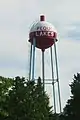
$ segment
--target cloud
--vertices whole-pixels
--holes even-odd
[[[72,40],[80,40],[80,31],[79,33],[80,29],[80,22],[76,22],[78,23],[74,23],[68,26],[70,27],[67,29],[69,29],[66,35],[66,36]]]

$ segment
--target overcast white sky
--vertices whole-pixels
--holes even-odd
[[[28,50],[29,52],[28,37],[29,30],[34,21],[38,20],[40,14],[45,14],[46,16],[47,21],[51,22],[56,28],[58,32],[59,37],[59,41],[57,43],[58,60],[59,68],[60,84],[61,90],[62,106],[63,108],[65,104],[70,95],[70,91],[69,84],[72,81],[73,75],[80,71],[80,52],[79,54],[80,48],[80,1],[78,0],[43,0],[0,0],[0,74],[1,76],[10,77],[14,77],[18,75],[27,77],[28,73],[28,63],[29,58],[28,57],[29,55]],[[49,64],[48,55],[46,54],[45,66],[47,70],[47,74],[46,77],[50,78]],[[37,76],[40,75],[40,71],[41,69],[39,63],[35,70],[37,74]],[[37,52],[36,54],[37,62],[38,62],[40,58]],[[48,91],[51,97],[51,91]]]

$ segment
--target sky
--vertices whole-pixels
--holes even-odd
[[[33,23],[38,20],[40,15],[43,14],[46,16],[46,20],[50,22],[54,25],[58,32],[58,38],[57,46],[58,60],[59,70],[60,86],[61,96],[62,108],[64,107],[67,101],[70,96],[70,89],[69,85],[71,82],[73,78],[74,74],[75,74],[80,71],[80,63],[79,65],[80,59],[80,53],[79,55],[80,47],[80,5],[80,1],[78,0],[43,0],[0,0],[0,75],[6,77],[14,77],[18,75],[22,77],[23,76],[28,77],[29,63],[29,58],[30,44],[28,43],[29,35],[29,31]],[[46,50],[45,55],[45,69],[47,70],[45,74],[46,78],[49,78],[51,73],[50,70],[49,54],[48,50]],[[40,60],[40,52],[38,49],[36,52],[36,58],[35,73],[36,73],[35,77],[40,75],[41,69],[41,68],[40,64],[38,64]],[[49,85],[47,88],[48,93],[50,96],[50,98],[52,98],[52,89]],[[51,104],[52,104],[52,100],[51,99]]]

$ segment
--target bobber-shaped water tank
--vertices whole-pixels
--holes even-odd
[[[58,41],[57,40],[57,32],[54,26],[50,23],[45,21],[45,16],[43,15],[40,16],[40,21],[36,23],[34,23],[30,30],[29,37],[29,43],[30,41],[32,45],[33,44],[33,40],[35,37],[36,43],[36,47],[40,49],[44,49],[44,50],[50,47],[54,44],[54,40]]]

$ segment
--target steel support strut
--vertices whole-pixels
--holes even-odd
[[[61,103],[60,92],[59,79],[58,69],[57,56],[56,48],[55,39],[54,42],[54,48],[55,56],[56,68],[56,74],[58,85],[58,89],[59,101],[60,113],[61,111]]]
[[[31,80],[31,69],[32,65],[31,67],[32,55],[32,45],[31,43],[30,55],[30,60],[29,71],[29,80]]]
[[[44,75],[44,50],[42,50],[42,73],[43,85],[43,90],[45,90],[45,88],[44,83],[45,85],[44,78],[45,80]]]
[[[34,37],[33,39],[33,57],[32,61],[33,59],[32,64],[32,80],[34,80],[34,72],[35,60],[35,51],[36,41]]]
[[[54,111],[56,114],[56,108],[55,95],[55,90],[54,81],[54,77],[53,64],[53,58],[52,51],[52,47],[50,47],[51,57],[51,62],[52,74],[52,80],[53,90],[53,94],[54,106]]]

